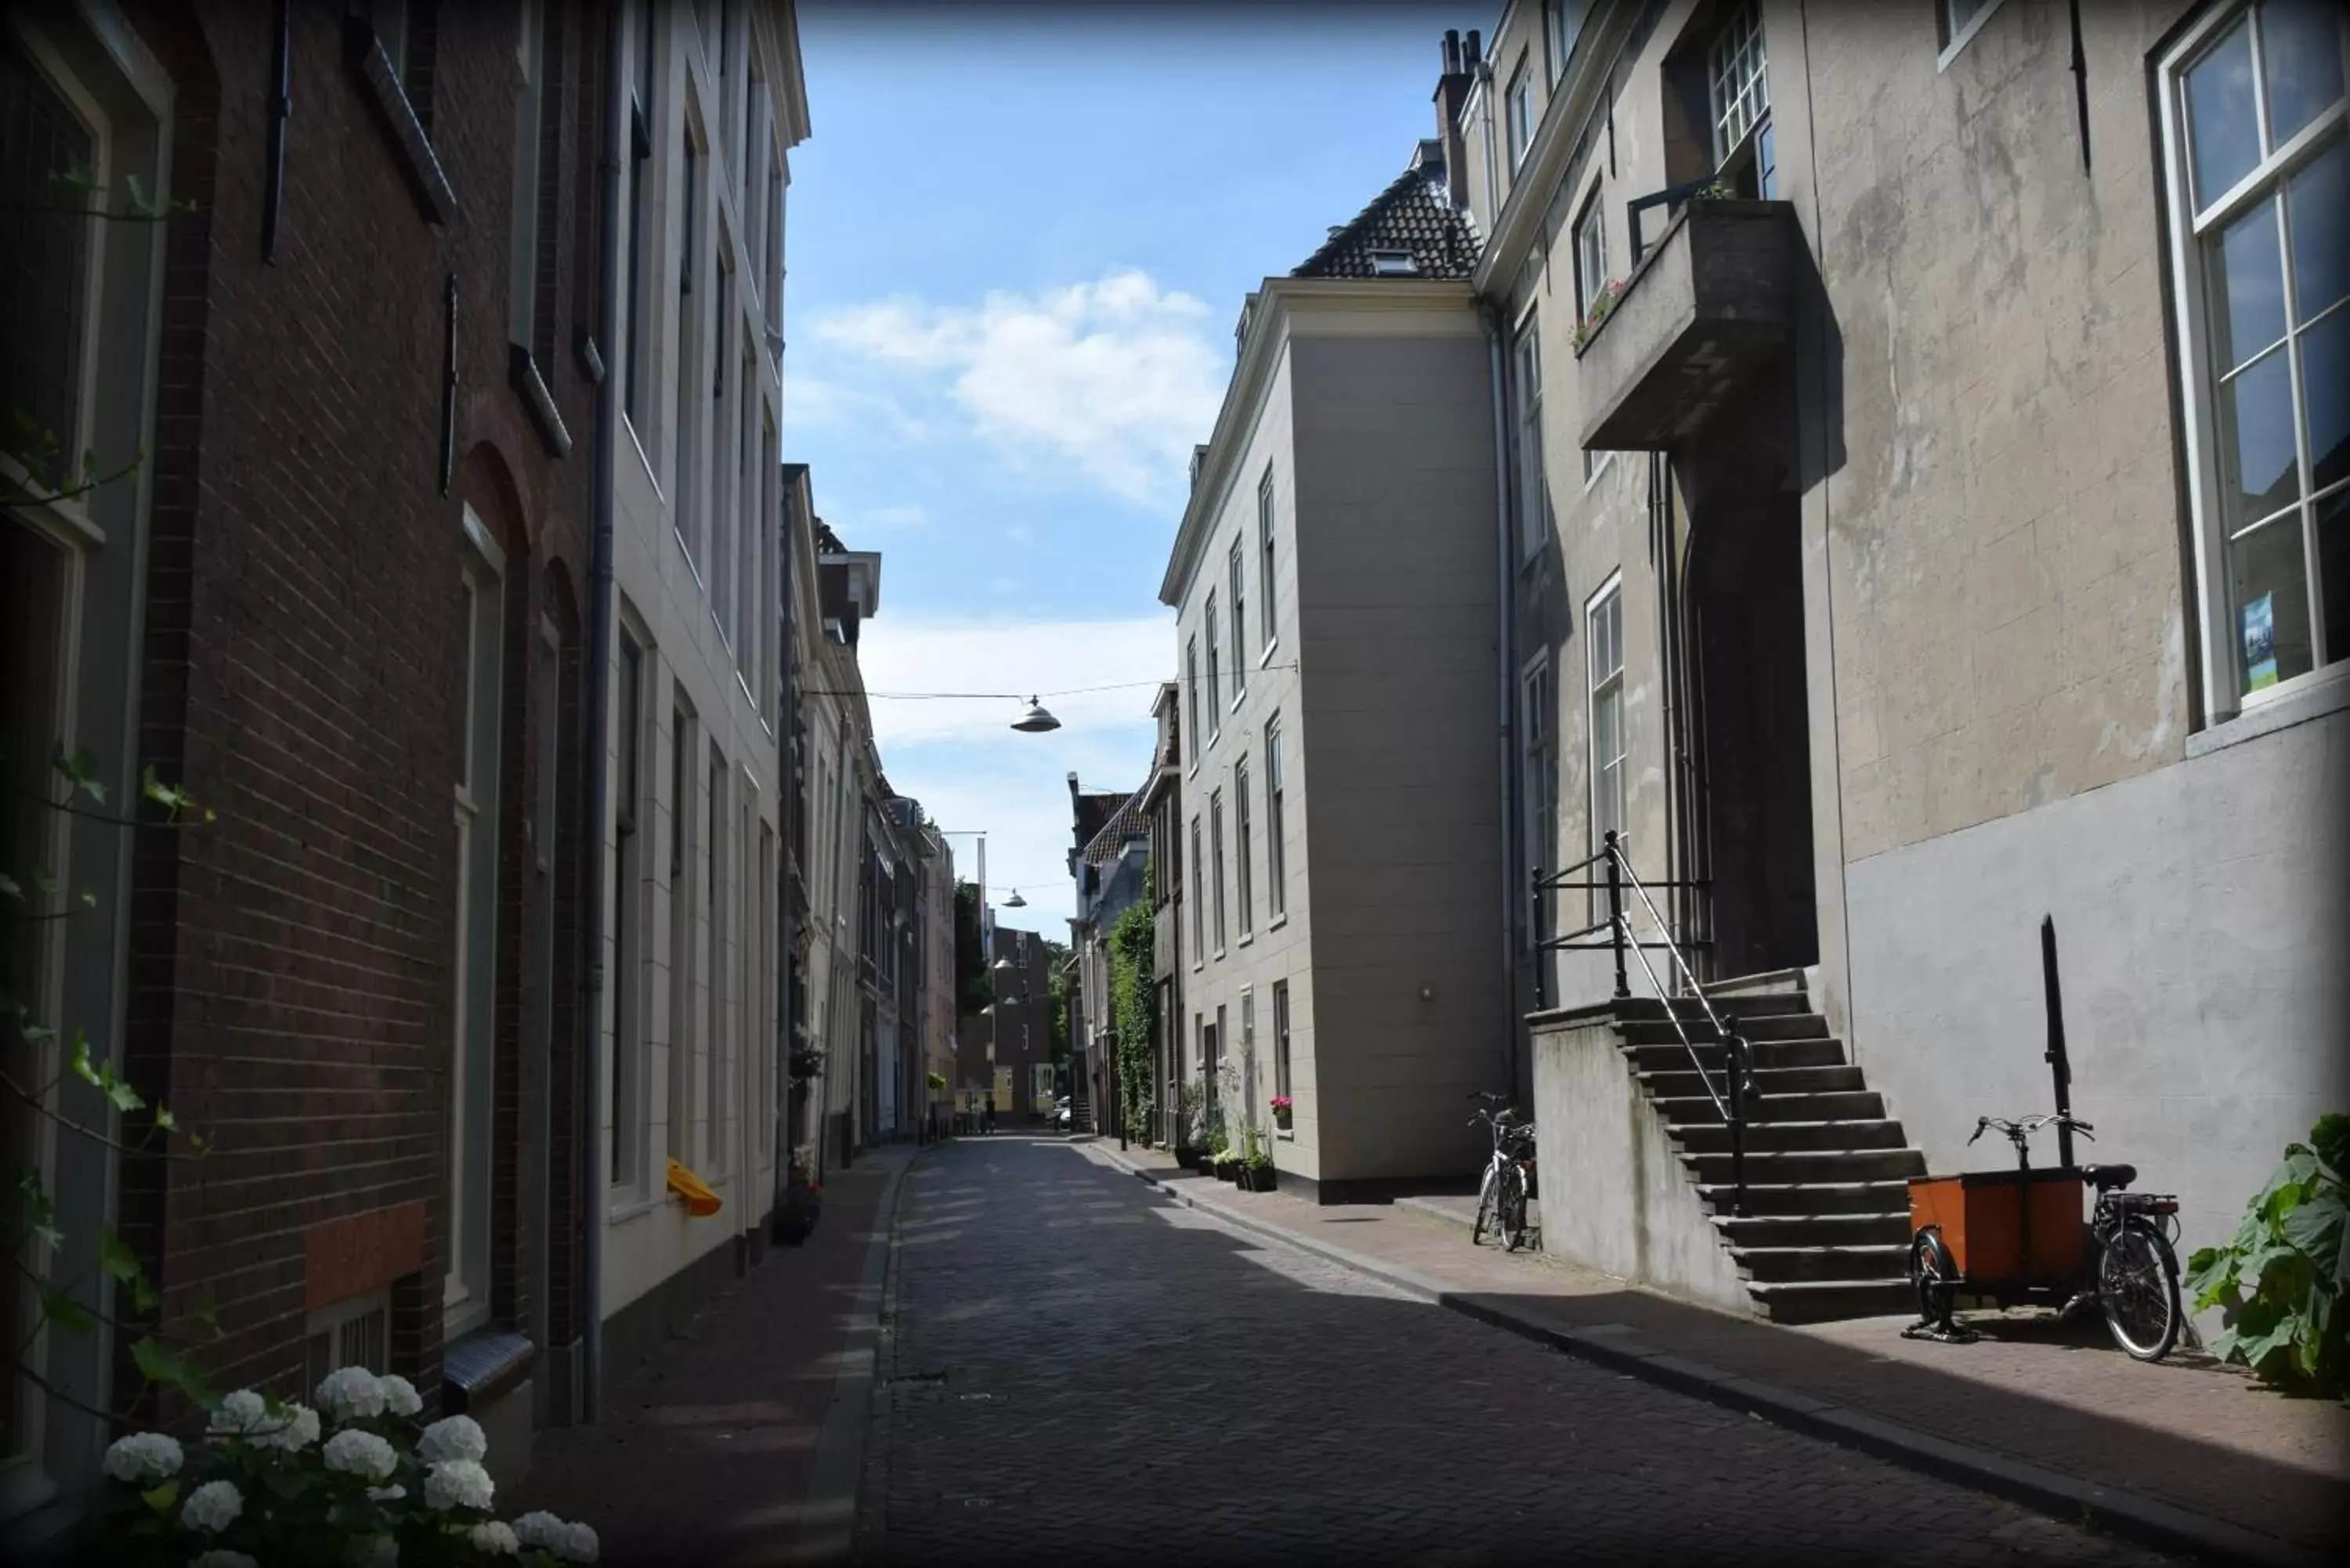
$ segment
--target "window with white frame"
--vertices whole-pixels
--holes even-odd
[[[1604,294],[1613,281],[1608,272],[1603,197],[1605,182],[1596,179],[1573,231],[1573,278],[1577,322],[1588,324]],[[1586,483],[1596,473],[1606,455],[1586,449],[1581,457]]]
[[[1291,1098],[1293,1079],[1291,1054],[1289,982],[1284,979],[1274,982],[1272,990],[1272,1020],[1274,1062],[1274,1094],[1283,1098]]]
[[[713,742],[709,753],[704,915],[707,929],[706,1032],[703,1133],[701,1156],[706,1173],[714,1178],[726,1172],[725,1088],[734,996],[732,981],[733,938],[730,902],[734,879],[727,875],[729,795],[727,764],[723,753]]]
[[[519,79],[515,105],[515,135],[510,209],[509,340],[530,354],[542,379],[551,377],[553,322],[552,258],[559,156],[548,131],[560,120],[560,78],[555,67],[559,62],[562,18],[558,8],[541,0],[523,0],[515,56]]]
[[[634,1189],[640,1177],[641,1055],[644,1043],[642,950],[647,921],[644,905],[646,876],[639,824],[646,806],[644,765],[646,659],[643,644],[625,624],[619,630],[617,682],[617,765],[615,782],[615,897],[613,1010],[608,1093],[609,1127],[608,1181],[613,1188]]]
[[[1938,0],[1937,17],[1940,63],[1945,65],[1963,48],[2001,0]]]
[[[390,1370],[389,1292],[381,1288],[359,1294],[308,1314],[306,1325],[304,1388],[315,1388],[332,1371],[345,1367],[359,1367],[380,1374]]]
[[[1211,591],[1206,600],[1204,610],[1204,640],[1206,647],[1206,672],[1208,711],[1211,736],[1220,733],[1222,712],[1217,605]]]
[[[1227,910],[1225,888],[1226,860],[1222,792],[1219,790],[1211,793],[1210,799],[1209,826],[1211,862],[1211,894],[1213,908],[1214,951],[1221,959],[1227,948]]]
[[[1542,548],[1548,533],[1548,510],[1542,447],[1542,365],[1537,315],[1529,310],[1516,334],[1513,356],[1513,394],[1515,401],[1520,543],[1523,556],[1531,557]]]
[[[689,760],[695,753],[695,728],[692,711],[681,688],[674,693],[670,738],[671,765],[669,792],[670,842],[668,898],[671,941],[667,978],[670,1002],[670,1036],[667,1060],[666,1156],[682,1162],[693,1158],[690,1138],[693,1025],[694,910],[691,888],[692,864],[689,852],[694,814],[693,796],[689,791]]]
[[[1285,915],[1284,796],[1281,723],[1277,715],[1268,721],[1264,732],[1268,898],[1270,911],[1275,921]]]
[[[2190,445],[2189,474],[2204,645],[2207,711],[2220,717],[2350,653],[2350,140],[2345,140],[2345,16],[2336,7],[2270,2],[2215,12],[2168,54],[2160,67],[2171,233],[2185,362],[2180,368]]]
[[[1556,732],[1557,713],[1555,670],[1546,651],[1529,662],[1521,676],[1521,793],[1524,815],[1524,861],[1530,887],[1533,874],[1556,874],[1559,760]],[[1528,933],[1529,943],[1544,941],[1555,934],[1555,894],[1546,893],[1534,901],[1535,919]]]
[[[1277,627],[1274,595],[1275,519],[1273,469],[1269,463],[1259,485],[1257,500],[1260,564],[1260,596],[1263,623],[1262,641],[1268,653],[1277,642]]]
[[[1205,949],[1203,928],[1205,898],[1195,878],[1191,890],[1192,966],[1197,969],[1204,961]],[[1195,869],[1207,864],[1201,858],[1201,825],[1200,817],[1195,815],[1191,826],[1191,864]]]
[[[492,1117],[491,1097],[496,1022],[496,950],[500,748],[503,733],[503,556],[475,514],[466,507],[460,571],[461,597],[466,631],[464,705],[454,808],[458,856],[451,1106],[452,1120],[448,1272],[444,1278],[444,1332],[453,1336],[486,1322],[489,1313]]]
[[[1245,654],[1246,614],[1244,578],[1245,550],[1243,538],[1235,537],[1229,552],[1230,613],[1232,667],[1233,701],[1237,703],[1245,690],[1247,662]]]
[[[1586,606],[1585,620],[1587,687],[1589,696],[1590,793],[1589,830],[1590,851],[1598,853],[1610,831],[1622,835],[1626,818],[1624,769],[1627,743],[1624,711],[1620,578],[1612,578]]]
[[[711,358],[704,337],[705,313],[697,308],[696,269],[708,247],[702,242],[702,192],[707,177],[706,145],[691,111],[683,119],[682,172],[679,195],[681,229],[676,317],[675,450],[672,471],[673,527],[697,576],[704,571],[702,527],[702,494],[706,487],[704,439]]]
[[[1247,759],[1243,756],[1234,760],[1232,783],[1235,814],[1235,857],[1238,929],[1242,940],[1250,940],[1253,933],[1249,775]]]
[[[1201,727],[1198,640],[1195,635],[1187,640],[1185,658],[1185,685],[1189,711],[1190,727],[1187,746],[1191,764],[1195,769],[1198,762],[1200,743],[1206,732]]]
[[[1708,54],[1708,74],[1713,130],[1713,143],[1718,176],[1730,182],[1740,197],[1775,200],[1775,136],[1771,123],[1765,44],[1757,0],[1745,0],[1718,29]]]
[[[716,223],[712,253],[715,265],[715,315],[708,398],[712,412],[711,431],[711,510],[708,522],[709,556],[706,563],[712,614],[728,650],[740,654],[739,624],[735,618],[736,546],[740,520],[743,435],[734,414],[741,403],[733,374],[735,357],[730,349],[739,317],[733,249],[729,228],[723,217]]]
[[[1506,131],[1508,141],[1508,162],[1513,174],[1518,169],[1530,147],[1534,130],[1533,65],[1530,59],[1522,61],[1512,78],[1505,99]]]
[[[1583,27],[1590,0],[1546,0],[1545,16],[1549,78],[1554,86],[1565,71]]]
[[[620,344],[610,347],[620,355],[624,369],[622,392],[623,410],[641,445],[647,441],[652,347],[658,317],[653,294],[660,244],[658,231],[650,222],[654,111],[655,0],[637,0],[632,40],[625,224],[630,277],[619,303],[625,314]]]

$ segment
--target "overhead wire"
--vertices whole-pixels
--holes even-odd
[[[801,695],[846,697],[861,695],[868,699],[917,700],[1029,701],[1167,685],[1170,680],[1161,679],[1101,684],[1076,688],[1012,692],[984,691],[890,691],[801,688]],[[1297,664],[1294,661],[1259,667],[1265,670],[1296,670]]]

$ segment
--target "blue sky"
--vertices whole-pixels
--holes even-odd
[[[1403,171],[1416,140],[1430,134],[1442,30],[1490,26],[1498,6],[1413,4],[1004,5],[802,5],[799,25],[813,134],[793,155],[788,213],[784,457],[810,463],[816,509],[851,548],[883,552],[880,613],[863,630],[861,659],[872,691],[1040,691],[1065,727],[1042,737],[1009,731],[1016,702],[875,700],[873,716],[889,780],[948,829],[986,829],[992,902],[1018,887],[1030,907],[1003,919],[1066,938],[1069,771],[1089,790],[1135,788],[1149,761],[1151,684],[1174,673],[1172,616],[1157,599],[1193,443],[1207,440],[1232,366],[1232,327],[1246,292],[1295,265]],[[960,874],[972,875],[972,838],[953,838]]]

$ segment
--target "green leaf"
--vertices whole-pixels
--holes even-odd
[[[145,1103],[142,1097],[128,1084],[112,1076],[109,1064],[109,1081],[104,1087],[105,1097],[117,1110],[126,1114],[140,1108]]]
[[[165,806],[172,816],[176,818],[180,812],[195,804],[183,787],[162,784],[152,764],[143,767],[141,777],[142,793],[149,798]]]
[[[0,871],[0,893],[16,899],[20,902],[24,901],[24,895],[22,888],[16,878],[4,871]]]
[[[174,1479],[163,1482],[160,1485],[140,1494],[141,1500],[152,1512],[159,1516],[167,1516],[179,1498],[180,1481]]]
[[[60,745],[53,766],[71,783],[76,790],[102,805],[106,799],[106,787],[99,777],[99,764],[97,755],[88,747],[79,747],[68,756]]]
[[[111,1230],[101,1231],[99,1250],[99,1261],[103,1271],[118,1282],[127,1283],[139,1276],[141,1271],[138,1258],[131,1249]]]
[[[2328,1186],[2293,1212],[2282,1225],[2286,1241],[2309,1257],[2320,1284],[2337,1292],[2350,1287],[2350,1209],[2340,1189]]]
[[[191,1401],[209,1411],[218,1404],[218,1397],[205,1375],[189,1359],[166,1346],[151,1335],[137,1340],[131,1346],[134,1361],[142,1376],[152,1382],[173,1387]]]
[[[37,869],[30,874],[35,888],[45,896],[53,896],[60,886],[54,874],[43,869]]]
[[[61,1292],[43,1292],[42,1299],[44,1317],[75,1334],[88,1334],[96,1327],[96,1319],[87,1308]]]
[[[176,1120],[172,1112],[164,1106],[158,1104],[152,1109],[152,1123],[157,1129],[166,1132],[175,1129],[177,1126]]]
[[[98,1069],[91,1062],[87,1036],[77,1028],[70,1056],[70,1068],[76,1075],[93,1086],[102,1086],[102,1080]]]

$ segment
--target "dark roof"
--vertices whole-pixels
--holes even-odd
[[[1428,278],[1465,279],[1472,275],[1480,246],[1469,214],[1449,203],[1440,161],[1431,165],[1420,158],[1349,223],[1333,231],[1327,241],[1290,275],[1301,278],[1367,278],[1385,275],[1409,275]],[[1382,272],[1374,262],[1376,254],[1399,253],[1410,256],[1415,269],[1407,274]]]
[[[819,555],[836,555],[847,553],[845,546],[825,521],[819,517],[815,520],[815,539],[816,552]]]
[[[1124,798],[1123,804],[1094,835],[1084,850],[1083,858],[1087,864],[1098,867],[1106,865],[1120,857],[1128,845],[1149,835],[1142,808],[1143,792],[1137,792]]]

